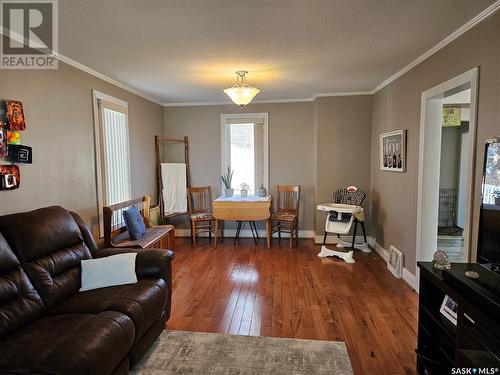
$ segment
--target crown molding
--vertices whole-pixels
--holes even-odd
[[[316,94],[311,98],[271,100],[254,101],[251,103],[275,103],[298,102],[308,102],[313,101],[317,98],[326,97],[368,95],[373,95],[427,59],[475,26],[500,9],[500,0],[497,0],[492,4],[463,25],[431,48],[390,77],[382,82],[377,87],[370,91],[350,92],[328,93],[322,93]],[[192,102],[188,103],[164,103],[164,107],[175,106],[189,106],[212,105],[233,104],[229,102]]]
[[[356,96],[371,95],[375,92],[371,91],[359,91],[355,92],[348,92],[328,93],[324,93],[314,94],[313,99],[324,97],[330,97],[349,96]]]
[[[282,103],[301,102],[308,102],[313,101],[313,98],[291,98],[287,99],[270,99],[264,100],[266,99],[260,100],[255,100],[251,102],[251,104],[253,103],[257,104],[274,103]]]
[[[276,103],[306,102],[314,101],[316,98],[325,97],[367,95],[372,95],[391,83],[446,46],[466,32],[500,9],[500,0],[498,0],[477,15],[427,51],[390,77],[382,82],[374,89],[370,91],[329,93],[322,93],[316,94],[311,98],[276,99],[274,100],[256,100],[252,102],[253,104]],[[164,107],[197,106],[226,105],[233,105],[230,101],[218,102],[194,102],[172,103],[164,103],[159,100],[144,93],[108,76],[55,51],[54,55],[59,60],[73,67],[129,92]],[[0,27],[0,34],[4,34],[3,27]]]
[[[235,105],[234,103],[228,100],[229,101],[213,102],[191,102],[169,103],[163,103],[163,107],[174,107],[197,106],[203,106],[226,105]],[[313,98],[293,98],[289,99],[281,99],[259,100],[254,100],[248,105],[255,104],[265,104],[282,103],[305,102],[309,102],[313,101]]]
[[[492,4],[452,33],[390,77],[381,83],[371,91],[346,92],[328,93],[319,93],[310,98],[298,98],[286,99],[254,100],[251,104],[265,104],[303,102],[311,102],[318,98],[327,97],[353,96],[372,95],[391,83],[446,46],[472,28],[500,9],[500,0],[497,0]],[[142,97],[162,106],[167,107],[198,106],[229,105],[233,105],[231,101],[215,102],[194,102],[172,103],[163,103],[109,77],[68,58],[63,56],[65,60],[62,60],[73,66],[83,70],[97,77]]]
[[[378,85],[372,92],[374,94],[400,77],[437,52],[472,28],[497,11],[500,7],[500,0],[498,0],[491,5],[445,38],[396,73]]]
[[[164,107],[175,107],[194,106],[206,106],[225,105],[229,105],[233,104],[232,102],[224,101],[217,102],[213,101],[215,102],[189,102],[169,103],[162,103],[163,108]]]
[[[65,63],[75,68],[91,75],[102,80],[136,95],[152,102],[159,105],[163,104],[158,100],[140,91],[97,71],[66,56],[56,51],[53,52],[54,57],[60,61]],[[6,34],[4,27],[0,27],[0,35],[4,35],[8,37],[19,42],[24,43],[24,39],[20,35],[16,33],[12,33]]]
[[[255,104],[274,104],[283,103],[306,102],[311,102],[318,98],[325,97],[353,96],[364,95],[372,95],[374,91],[363,91],[359,92],[348,92],[328,93],[324,93],[316,94],[310,98],[300,98],[280,99],[258,100],[254,100],[248,105]],[[227,105],[233,105],[235,104],[227,100],[222,102],[192,102],[170,103],[164,103],[163,106],[166,107],[200,106]]]
[[[372,95],[374,91],[353,91],[351,92],[335,92],[319,94],[314,94],[313,98],[302,98],[280,99],[276,99],[254,100],[249,104],[267,104],[290,103],[298,103],[311,102],[318,98],[325,98],[331,96],[345,96],[368,95]],[[223,102],[196,102],[174,103],[163,103],[163,107],[194,107],[198,106],[219,105],[233,105],[235,104],[229,101]]]
[[[144,93],[125,84],[110,77],[95,70],[68,57],[57,52],[54,52],[54,56],[58,58],[62,62],[102,80],[136,95],[152,102],[159,105],[163,105],[162,102]]]

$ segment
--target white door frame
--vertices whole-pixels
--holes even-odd
[[[479,66],[474,68],[428,90],[421,93],[421,101],[420,132],[419,155],[418,188],[417,219],[416,254],[416,262],[420,261],[422,252],[421,248],[425,243],[429,233],[426,233],[425,226],[429,219],[429,215],[426,214],[426,210],[437,209],[436,205],[432,208],[431,204],[437,203],[439,192],[429,193],[425,192],[429,184],[424,184],[424,179],[425,175],[429,171],[425,169],[426,163],[425,154],[426,146],[425,141],[426,135],[430,134],[432,129],[427,129],[428,123],[427,119],[428,111],[432,109],[432,99],[438,99],[443,98],[446,94],[458,89],[463,86],[470,85],[471,95],[470,110],[468,156],[469,154],[466,194],[467,197],[465,211],[464,240],[464,255],[465,261],[469,261],[471,252],[471,238],[472,208],[474,192],[474,175],[476,140],[477,103],[478,93]],[[440,160],[440,147],[434,150],[434,160]],[[419,288],[419,268],[416,266],[417,292]],[[440,140],[441,132],[439,132],[439,140],[433,140],[433,143],[441,144]],[[437,221],[435,225],[437,237]],[[432,195],[437,193],[437,197]]]

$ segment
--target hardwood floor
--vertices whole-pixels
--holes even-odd
[[[320,248],[310,240],[301,240],[298,247],[289,250],[287,241],[282,241],[280,247],[275,239],[271,250],[265,249],[265,241],[261,240],[258,246],[254,246],[251,239],[242,239],[239,245],[233,246],[233,241],[228,239],[215,250],[207,239],[201,239],[196,248],[192,248],[188,240],[180,238],[176,240],[176,255],[174,263],[172,315],[167,325],[167,329],[309,339],[345,341],[355,374],[415,374],[415,359],[418,295],[403,282],[394,278],[387,270],[384,261],[374,252],[367,254],[355,252],[356,264],[347,264],[333,258],[323,259],[317,257]]]

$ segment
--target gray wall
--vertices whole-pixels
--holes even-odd
[[[192,186],[200,186],[211,185],[214,198],[221,193],[220,175],[221,169],[221,140],[220,115],[224,113],[240,113],[265,112],[269,113],[269,166],[271,194],[276,194],[276,184],[299,184],[302,188],[300,220],[300,229],[313,229],[314,201],[313,156],[313,105],[310,101],[298,103],[266,104],[252,104],[247,106],[242,110],[234,105],[171,107],[165,107],[165,127],[164,133],[166,137],[177,137],[188,136],[190,144],[190,159]],[[167,146],[166,157],[163,161],[180,161],[183,155],[182,149],[175,146]],[[173,224],[180,228],[190,227],[185,220],[174,220]]]
[[[369,209],[370,195],[370,168],[371,144],[372,96],[365,96],[325,97],[316,99],[317,104],[316,123],[316,135],[317,139],[316,158],[315,198],[317,204],[332,201],[332,194],[334,190],[353,185],[368,193],[364,203],[365,209]],[[325,213],[317,211],[315,229],[318,235],[324,233],[325,219]]]
[[[23,102],[27,126],[26,131],[22,132],[22,143],[33,147],[33,164],[21,166],[21,186],[18,190],[0,192],[0,214],[14,213],[38,208],[49,205],[60,205],[81,214],[85,221],[92,224],[92,228],[96,236],[98,210],[97,205],[92,103],[91,89],[95,89],[128,102],[129,113],[132,187],[133,196],[148,194],[155,198],[154,135],[163,133],[163,111],[162,107],[65,64],[60,61],[58,70],[0,70],[0,100],[15,99]]]
[[[300,229],[315,230],[322,235],[324,226],[324,214],[316,213],[316,203],[331,201],[332,193],[335,189],[353,184],[369,192],[370,182],[370,149],[372,101],[371,96],[352,96],[319,98],[312,102],[249,105],[242,110],[233,105],[209,106],[165,107],[165,137],[176,137],[189,136],[192,186],[212,185],[214,196],[220,194],[220,166],[221,154],[220,115],[224,113],[261,112],[269,112],[270,152],[270,178],[271,194],[276,195],[276,184],[300,184],[302,188],[300,224]],[[182,149],[175,146],[168,146],[165,161],[182,161]],[[188,228],[188,223],[181,219],[172,222],[179,227]]]
[[[402,76],[375,94],[373,109],[371,177],[372,191],[372,212],[371,221],[374,234],[381,245],[387,248],[393,244],[406,254],[405,266],[410,272],[415,273],[416,251],[418,160],[419,144],[420,98],[422,92],[466,71],[480,65],[479,99],[477,133],[477,150],[475,158],[475,185],[473,211],[472,245],[474,249],[477,238],[479,211],[480,189],[485,140],[500,133],[500,113],[498,109],[500,94],[500,56],[498,48],[500,44],[500,11],[496,13]],[[399,129],[407,129],[407,173],[384,172],[379,170],[379,157],[378,138],[380,133]]]

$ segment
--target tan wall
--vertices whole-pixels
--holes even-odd
[[[420,101],[422,92],[466,71],[476,66],[480,66],[479,99],[477,133],[477,150],[475,158],[475,186],[473,210],[473,229],[472,234],[473,248],[477,237],[481,178],[485,139],[500,134],[500,56],[498,47],[500,43],[500,11],[495,14],[472,29],[380,91],[374,96],[373,109],[371,179],[372,177],[372,228],[378,242],[385,248],[393,244],[406,254],[405,266],[410,272],[415,273],[416,249],[418,162],[419,143]],[[379,171],[379,158],[378,138],[380,133],[398,129],[407,129],[408,149],[407,172],[403,174]]]
[[[316,203],[330,200],[335,189],[353,184],[369,192],[370,182],[370,150],[372,101],[370,96],[320,98],[312,102],[269,104],[255,104],[245,107],[244,112],[269,112],[270,146],[270,178],[271,194],[276,195],[275,187],[278,183],[287,184],[300,184],[302,187],[300,227],[306,230],[315,230],[321,234],[324,226],[324,215],[316,212]],[[172,137],[189,136],[192,186],[212,185],[214,196],[220,194],[220,114],[225,113],[241,113],[241,110],[233,105],[215,106],[167,107],[165,111],[165,136]],[[165,160],[178,161],[182,160],[182,149],[169,145]],[[173,220],[178,227],[188,228],[188,223],[183,220]]]
[[[21,186],[18,190],[0,192],[0,215],[34,209],[49,205],[60,205],[81,214],[87,223],[92,223],[95,235],[98,211],[97,207],[92,100],[91,90],[95,89],[128,102],[129,114],[132,185],[133,196],[148,194],[155,197],[154,134],[162,134],[163,120],[163,108],[160,106],[60,62],[58,70],[18,70],[14,71],[0,70],[0,100],[15,99],[23,102],[28,129],[22,133],[22,143],[33,147],[33,164],[21,166]]]
[[[269,129],[270,193],[275,195],[276,184],[299,184],[302,188],[300,223],[300,229],[313,229],[314,199],[313,164],[313,135],[312,110],[313,106],[311,102],[299,102],[301,103],[259,104],[248,105],[242,110],[233,105],[176,107],[165,107],[165,137],[177,137],[188,136],[190,144],[190,158],[192,186],[201,186],[208,185],[212,186],[214,198],[221,193],[220,173],[221,169],[221,138],[220,115],[224,113],[241,113],[264,112],[269,113]],[[180,161],[182,157],[182,149],[175,146],[168,146],[167,161]],[[188,228],[188,224],[184,221],[173,221],[179,227]]]
[[[333,191],[353,185],[366,192],[367,196],[364,203],[364,208],[369,210],[371,137],[372,105],[372,96],[367,95],[363,96],[327,97],[316,99],[317,110],[316,117],[316,184],[316,203],[331,202]],[[325,218],[325,213],[316,211],[316,222],[315,227],[317,235],[324,234]]]

